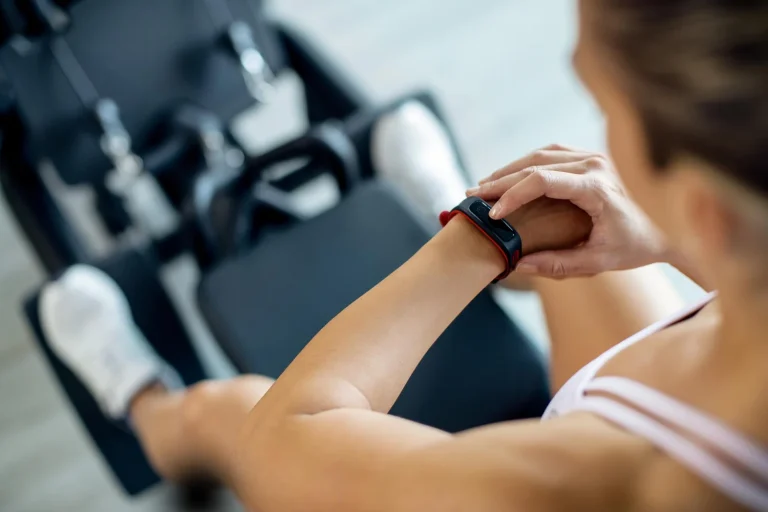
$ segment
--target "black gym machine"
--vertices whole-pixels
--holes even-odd
[[[75,263],[90,263],[110,273],[126,294],[138,325],[155,348],[190,384],[207,377],[189,336],[159,277],[160,268],[183,254],[191,254],[201,271],[196,295],[200,313],[219,344],[238,371],[277,377],[315,333],[332,317],[409,258],[437,228],[418,218],[396,192],[376,179],[369,148],[372,127],[381,115],[408,101],[420,101],[442,118],[437,104],[428,93],[414,93],[383,106],[376,105],[296,30],[268,18],[260,0],[0,0],[0,181],[8,205],[50,279]],[[485,291],[457,318],[421,363],[391,413],[451,431],[541,413],[549,398],[543,358]],[[96,446],[127,493],[136,495],[157,481],[134,437],[126,429],[104,418],[90,395],[48,349],[37,315],[37,294],[33,293],[23,307],[38,343]],[[235,115],[268,101],[276,76],[293,71],[302,83],[308,128],[302,135],[260,154],[248,155],[229,128]],[[97,217],[113,238],[139,232],[105,257],[95,257],[60,206],[57,192],[41,168],[49,166],[66,185],[91,188]],[[310,219],[298,212],[290,198],[293,191],[322,175],[331,175],[340,195],[339,203]],[[148,228],[130,205],[132,190],[144,181],[156,190],[176,217],[164,229]]]

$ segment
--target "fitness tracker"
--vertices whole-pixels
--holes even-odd
[[[463,201],[451,211],[442,212],[440,216],[440,222],[443,227],[456,215],[461,215],[466,218],[476,227],[497,247],[504,257],[506,262],[506,270],[494,280],[494,283],[506,278],[514,269],[522,254],[522,241],[518,232],[505,220],[492,219],[489,215],[491,206],[483,200],[477,197],[469,197]]]

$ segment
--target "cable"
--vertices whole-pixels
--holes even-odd
[[[84,70],[75,56],[67,42],[62,37],[55,37],[50,44],[50,49],[53,56],[66,78],[68,82],[84,106],[91,110],[100,98],[97,89]]]
[[[227,0],[203,0],[208,12],[211,21],[215,28],[219,29],[223,29],[227,27],[235,21],[235,18],[228,4]]]

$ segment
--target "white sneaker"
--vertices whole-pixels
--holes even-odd
[[[451,209],[464,199],[467,184],[445,128],[438,118],[422,103],[416,101],[407,103],[381,119],[374,128],[372,134],[372,162],[379,176],[393,184],[426,217],[435,220],[442,211]]]
[[[105,273],[91,266],[77,265],[70,268],[60,279],[47,285],[41,293],[39,306],[42,329],[52,350],[78,377],[98,402],[106,416],[115,419],[126,419],[131,401],[138,392],[154,382],[159,382],[170,388],[177,388],[182,382],[173,369],[156,354],[134,322],[127,300],[118,285]]]

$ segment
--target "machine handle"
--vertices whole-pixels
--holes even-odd
[[[285,192],[323,173],[330,173],[335,180],[342,195],[350,191],[358,180],[359,168],[355,147],[337,122],[329,121],[313,128],[306,134],[266,153],[250,159],[241,173],[234,175],[207,173],[196,180],[193,195],[192,206],[197,238],[195,245],[200,265],[205,266],[238,252],[248,246],[252,240],[255,227],[252,220],[254,216],[264,217],[267,221],[287,223],[299,220],[284,200]],[[309,161],[303,168],[272,184],[264,180],[264,172],[273,165],[304,158]],[[221,207],[220,199],[224,200],[225,207]]]

